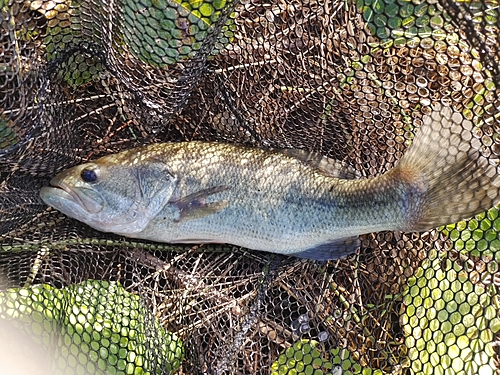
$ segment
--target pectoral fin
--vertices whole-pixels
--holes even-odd
[[[354,253],[360,245],[360,241],[358,237],[349,237],[335,240],[331,242],[319,245],[309,249],[293,254],[296,257],[301,258],[321,261],[332,260],[338,259],[349,255]]]
[[[199,191],[174,201],[168,202],[179,210],[179,217],[174,221],[178,222],[202,218],[222,210],[228,206],[229,202],[226,200],[206,203],[206,199],[211,195],[227,190],[227,186],[219,186]]]

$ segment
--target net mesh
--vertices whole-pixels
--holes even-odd
[[[498,101],[500,45],[498,1],[308,0],[296,1],[238,0],[121,0],[109,1],[59,0],[0,0],[0,330],[0,368],[2,373],[131,374],[383,374],[500,374],[499,356],[500,218],[496,207],[474,218],[422,233],[386,232],[363,235],[361,248],[354,255],[337,261],[315,262],[223,245],[173,245],[131,240],[115,235],[98,232],[44,205],[38,193],[57,172],[103,155],[154,142],[204,140],[243,144],[262,148],[303,149],[350,164],[363,177],[373,177],[390,170],[406,151],[423,118],[436,103],[451,108],[474,127],[464,127],[484,158],[496,166],[500,155]]]

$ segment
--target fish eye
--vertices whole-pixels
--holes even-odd
[[[82,170],[80,175],[83,181],[90,183],[96,182],[98,178],[98,169],[97,169],[93,167],[87,167]]]

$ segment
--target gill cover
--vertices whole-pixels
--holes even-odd
[[[145,165],[139,165],[133,168],[132,172],[135,176],[138,183],[139,193],[135,202],[137,209],[129,211],[135,225],[133,226],[124,226],[123,231],[116,228],[112,231],[119,234],[129,234],[143,231],[149,223],[162,209],[171,197],[173,192],[177,186],[178,179],[171,174],[165,164],[161,162],[150,162]]]

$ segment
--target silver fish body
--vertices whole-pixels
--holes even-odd
[[[488,208],[498,199],[499,178],[495,167],[485,162],[473,148],[459,147],[462,132],[449,111],[436,111],[426,122],[409,150],[393,170],[372,179],[353,179],[348,171],[336,166],[339,175],[349,175],[350,179],[334,177],[316,165],[285,153],[218,143],[194,142],[155,144],[103,157],[93,162],[74,167],[55,177],[51,182],[52,187],[42,187],[41,196],[44,201],[67,215],[83,222],[98,230],[120,234],[129,237],[172,243],[228,243],[252,249],[314,259],[334,259],[353,253],[359,245],[358,235],[385,230],[421,231],[462,219]],[[453,161],[443,150],[443,145],[455,151]],[[446,133],[446,146],[434,138],[441,133]],[[453,195],[453,186],[466,192]],[[471,200],[465,206],[463,199]]]
[[[339,249],[346,243],[345,251],[350,252],[357,242],[351,238],[353,234],[384,230],[400,226],[404,218],[399,215],[402,196],[398,189],[391,189],[382,195],[364,188],[363,184],[352,185],[352,181],[333,179],[296,159],[278,153],[215,143],[191,142],[187,143],[153,145],[135,152],[152,152],[168,160],[169,172],[179,177],[170,200],[140,233],[119,233],[127,236],[152,240],[160,242],[201,243],[224,242],[253,249],[285,254],[295,254],[335,242]]]

